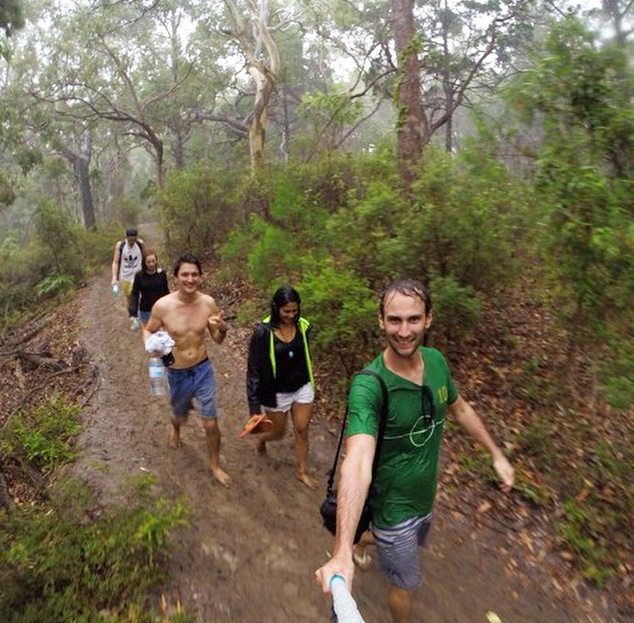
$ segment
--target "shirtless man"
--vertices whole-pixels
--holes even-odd
[[[217,344],[222,343],[229,327],[222,318],[222,312],[212,297],[198,291],[202,273],[200,262],[196,257],[188,253],[181,256],[176,262],[173,273],[177,290],[157,300],[152,309],[150,318],[143,330],[144,340],[161,328],[167,331],[175,342],[172,353],[174,360],[168,368],[171,407],[173,411],[171,445],[175,448],[181,447],[180,428],[192,406],[192,399],[196,399],[206,437],[210,469],[215,478],[225,487],[229,487],[230,477],[220,466],[219,459],[221,437],[218,425],[215,395],[216,390],[213,369],[207,354],[204,340],[206,329]]]

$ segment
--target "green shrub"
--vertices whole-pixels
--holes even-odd
[[[8,426],[0,431],[0,445],[8,454],[15,453],[23,456],[39,469],[48,472],[62,464],[73,460],[76,455],[73,445],[73,437],[81,430],[79,406],[66,402],[62,397],[58,396],[27,411],[16,414],[10,421]]]
[[[474,289],[470,286],[464,287],[460,286],[453,277],[437,277],[431,280],[430,286],[432,297],[433,310],[437,315],[437,324],[441,326],[448,337],[456,338],[467,332],[476,325],[480,310],[480,301]]]
[[[37,298],[45,298],[65,292],[71,289],[74,283],[72,278],[68,275],[55,273],[46,277],[37,284],[36,289]]]
[[[101,621],[142,623],[163,620],[146,604],[149,593],[162,578],[161,565],[170,530],[184,522],[185,512],[182,504],[152,496],[146,479],[139,483],[125,508],[115,510],[95,520],[87,521],[84,509],[76,505],[84,496],[65,497],[48,509],[28,508],[0,518],[0,585],[0,620],[7,623],[21,623],[45,621],[68,623]]]
[[[88,231],[74,224],[61,210],[49,204],[45,204],[38,211],[36,216],[37,228],[36,235],[32,240],[21,236],[14,230],[8,231],[0,241],[0,283],[4,284],[0,291],[0,330],[11,322],[21,311],[32,309],[34,288],[42,299],[62,294],[75,285],[88,274],[110,260],[115,239],[121,236],[121,226],[105,225],[97,231]]]
[[[158,193],[158,204],[160,208],[161,221],[169,236],[170,254],[177,255],[188,249],[200,254],[215,250],[216,245],[226,239],[238,216],[238,211],[232,198],[239,185],[235,175],[222,170],[211,170],[199,165],[187,169],[172,171],[167,177],[164,189]]]
[[[312,337],[312,342],[318,350],[338,357],[344,370],[348,376],[363,363],[370,353],[377,325],[377,309],[376,296],[368,287],[364,280],[345,268],[339,267],[331,260],[321,262],[305,272],[297,286],[302,296],[302,312],[313,323],[315,330]]]

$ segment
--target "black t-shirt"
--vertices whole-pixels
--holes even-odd
[[[137,307],[144,312],[150,312],[155,302],[163,296],[169,294],[169,288],[166,273],[163,271],[152,273],[147,273],[143,270],[136,274],[131,294],[130,306],[129,311],[131,315],[137,316]]]
[[[303,340],[300,331],[298,327],[294,338],[288,343],[284,342],[274,335],[274,344],[276,364],[276,377],[275,390],[279,393],[290,393],[296,391],[304,385],[309,382],[309,378]]]

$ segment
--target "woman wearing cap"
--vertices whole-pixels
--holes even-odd
[[[308,474],[307,463],[309,446],[308,431],[314,397],[314,383],[309,343],[310,323],[300,315],[300,295],[291,285],[284,285],[275,292],[271,302],[271,314],[255,327],[249,346],[247,377],[247,398],[251,416],[265,412],[273,424],[270,430],[259,435],[258,452],[265,454],[267,442],[282,439],[285,435],[289,411],[293,422],[295,439],[296,478],[312,489],[318,483]]]
[[[138,328],[138,318],[144,327],[149,319],[152,307],[157,300],[170,292],[166,274],[159,266],[156,252],[151,249],[145,249],[142,262],[142,270],[135,274],[129,302],[128,312],[133,324],[133,328]]]

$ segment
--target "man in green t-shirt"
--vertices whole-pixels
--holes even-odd
[[[386,349],[367,366],[382,377],[388,390],[388,417],[374,480],[374,494],[372,500],[372,528],[379,566],[389,580],[388,603],[394,623],[410,623],[413,594],[421,583],[419,548],[424,542],[430,523],[438,476],[438,464],[442,431],[446,413],[452,416],[472,437],[489,451],[503,491],[509,492],[514,483],[514,471],[473,409],[456,390],[443,355],[435,349],[421,346],[424,335],[432,320],[430,295],[423,283],[409,279],[392,282],[384,291],[380,299],[379,324],[387,339]],[[338,488],[337,534],[333,557],[315,573],[325,593],[333,576],[341,575],[350,588],[354,572],[353,537],[370,485],[382,399],[382,393],[378,380],[369,375],[358,375],[353,379],[348,400],[348,422],[346,430],[346,454],[341,466]]]

